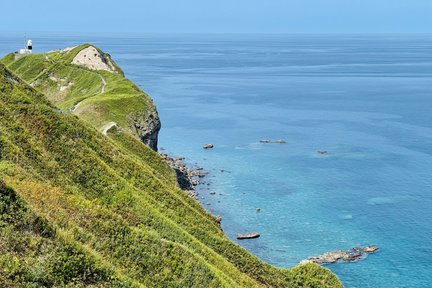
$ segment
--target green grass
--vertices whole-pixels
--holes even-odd
[[[50,53],[25,55],[16,59],[12,53],[7,55],[0,61],[21,78],[46,95],[50,102],[60,108],[63,112],[68,113],[77,103],[81,103],[73,113],[97,128],[101,130],[106,123],[116,122],[118,126],[133,134],[136,133],[131,115],[145,115],[150,111],[155,111],[154,104],[148,95],[141,90],[133,83],[124,77],[122,70],[111,60],[115,68],[115,73],[91,70],[84,67],[71,64],[72,60],[82,49],[87,48],[91,44],[83,44],[67,52],[55,51]],[[102,93],[103,82],[101,78],[105,79],[106,85],[104,93]],[[100,53],[111,59],[109,55],[97,49]]]
[[[174,173],[159,156],[122,128],[111,129],[107,138],[96,130],[97,126],[67,113],[58,113],[57,108],[40,92],[30,87],[0,64],[0,180],[0,256],[0,287],[39,287],[43,286],[94,287],[342,287],[337,277],[327,269],[312,264],[304,265],[291,269],[279,269],[263,262],[227,238],[213,217],[196,202],[177,187]],[[119,85],[124,101],[129,101],[126,88]],[[117,89],[111,78],[111,89]],[[94,99],[88,97],[88,102],[97,103]],[[69,64],[56,63],[60,66]]]

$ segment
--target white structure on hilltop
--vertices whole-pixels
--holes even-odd
[[[19,50],[19,54],[32,54],[32,50],[33,46],[32,44],[32,40],[28,40],[26,46],[26,48],[25,49],[21,49]]]

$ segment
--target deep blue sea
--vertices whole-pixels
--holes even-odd
[[[222,225],[227,235],[235,241],[235,233],[257,231],[261,233],[260,238],[239,243],[263,260],[280,267],[290,267],[305,258],[332,250],[375,244],[382,250],[357,263],[328,265],[340,278],[346,287],[432,287],[432,35],[163,35],[73,36],[32,34],[35,51],[44,51],[91,42],[110,53],[129,77],[154,98],[162,120],[163,127],[160,134],[160,144],[169,154],[186,156],[189,163],[203,166],[211,173],[205,180],[209,185],[200,186],[200,200],[207,209],[222,217]],[[24,35],[4,34],[0,36],[0,54],[19,49],[24,43]],[[259,144],[260,139],[285,140],[286,144]],[[202,150],[203,143],[214,143],[214,150]],[[328,155],[319,155],[318,150],[328,151]]]

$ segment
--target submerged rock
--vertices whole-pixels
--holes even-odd
[[[260,140],[260,143],[264,144],[268,144],[272,142],[269,140]]]
[[[379,246],[371,245],[366,247],[360,248],[362,247],[357,247],[347,250],[337,250],[325,253],[321,255],[317,256],[310,257],[300,262],[301,264],[306,263],[325,264],[329,264],[339,262],[355,262],[366,258],[368,254],[375,253],[379,250]]]
[[[364,252],[369,253],[374,253],[378,251],[379,249],[379,247],[374,245],[372,245],[362,248]]]
[[[208,175],[210,173],[206,171],[202,172],[202,170],[199,171],[192,171],[191,174],[192,176],[196,176],[197,177],[202,178]]]

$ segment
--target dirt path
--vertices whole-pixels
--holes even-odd
[[[107,132],[113,127],[117,125],[115,122],[111,122],[107,123],[107,124],[103,126],[103,135],[107,135]]]
[[[105,79],[100,73],[99,76],[102,82],[102,85],[101,90],[99,94],[104,93],[106,88],[106,86],[107,84]]]
[[[98,74],[102,82],[102,86],[100,91],[96,96],[105,92],[106,87],[107,83],[104,77],[100,74]],[[70,113],[72,113],[77,110],[77,109],[82,102],[91,97],[88,97],[78,102],[70,109],[69,110]],[[93,97],[95,96],[90,96]]]

